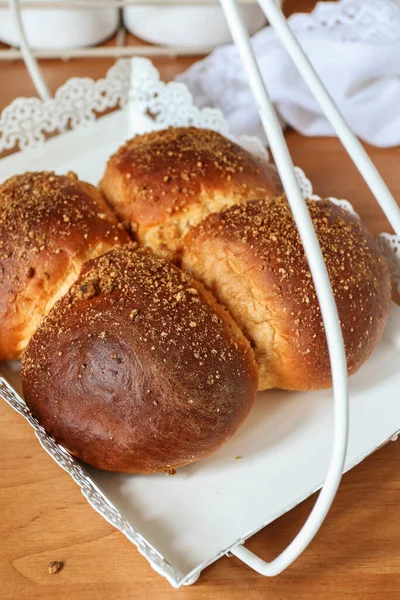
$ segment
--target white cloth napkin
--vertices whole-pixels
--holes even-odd
[[[337,2],[320,2],[311,14],[296,14],[289,18],[291,28],[356,135],[371,144],[382,147],[400,145],[400,0],[342,0]],[[233,132],[237,134],[254,134],[264,137],[256,107],[236,48],[231,44],[216,50],[207,58],[197,63],[178,78],[188,86],[197,105],[219,107],[227,118]],[[253,37],[252,42],[269,93],[282,120],[303,134],[310,136],[332,136],[334,132],[271,27],[267,27]]]

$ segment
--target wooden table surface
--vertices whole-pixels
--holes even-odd
[[[400,592],[400,442],[389,444],[344,476],[342,485],[326,522],[308,550],[284,573],[277,578],[266,579],[247,568],[235,558],[223,558],[205,570],[196,585],[176,591],[162,578],[155,573],[126,538],[109,525],[89,507],[76,485],[41,449],[29,425],[4,402],[0,402],[0,597],[4,600],[145,600],[179,598],[187,600],[235,600],[243,598],[277,600],[338,600],[399,599]],[[387,229],[386,222],[348,157],[336,139],[307,139],[288,131],[287,138],[295,163],[303,168],[314,183],[316,193],[349,199],[374,233]],[[265,559],[274,558],[299,531],[315,500],[314,496],[250,539],[247,546]],[[53,91],[71,75],[101,77],[113,61],[102,60],[78,60],[66,63],[50,61],[42,65],[50,87]],[[16,96],[34,96],[34,90],[21,63],[0,64],[0,110]],[[400,148],[388,150],[367,148],[395,196],[400,199]],[[189,57],[182,59],[154,61],[165,79],[170,79],[197,58]],[[314,1],[287,1],[287,11],[312,8]],[[48,575],[46,565],[54,559],[66,563],[58,575]]]

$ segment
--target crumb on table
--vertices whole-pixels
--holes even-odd
[[[48,574],[58,574],[62,569],[64,565],[64,563],[60,561],[52,561],[48,563],[47,571],[48,569]]]

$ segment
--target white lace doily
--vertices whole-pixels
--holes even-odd
[[[87,78],[73,78],[60,88],[52,100],[43,102],[37,99],[18,98],[4,110],[0,118],[0,152],[18,146],[22,152],[46,143],[46,133],[63,132],[69,129],[76,129],[96,119],[96,114],[118,106],[124,107],[130,100],[136,111],[154,116],[153,129],[173,125],[194,125],[211,128],[231,137],[227,123],[220,111],[213,109],[200,109],[194,106],[191,95],[183,84],[161,82],[157,71],[148,59],[133,59],[133,85],[130,93],[131,60],[121,59],[109,70],[105,78],[96,82]],[[4,379],[0,378],[0,395],[30,423],[44,449],[79,485],[84,496],[95,510],[133,542],[155,570],[167,578],[174,587],[193,582],[206,565],[202,565],[186,576],[176,569],[139,534],[96,486],[82,465],[50,438],[32,415],[23,401]],[[388,259],[394,283],[400,291],[400,240],[395,236],[381,234],[378,239],[382,249]],[[264,160],[268,160],[268,155],[258,139],[243,137],[237,141]],[[303,196],[319,200],[313,193],[312,185],[300,168],[296,170]],[[350,204],[344,200],[330,199],[347,210],[354,212]]]
[[[46,134],[61,133],[94,121],[98,115],[109,109],[119,106],[123,107],[127,104],[130,80],[130,60],[119,60],[107,73],[106,77],[95,81],[90,78],[72,78],[59,88],[52,99],[45,101],[35,98],[18,98],[2,111],[0,118],[0,152],[18,147],[22,150],[31,149],[45,142]]]
[[[291,16],[292,27],[298,30],[302,29],[316,36],[343,41],[364,41],[377,44],[390,44],[400,41],[400,29],[398,25],[400,21],[400,0],[379,0],[378,11],[376,0],[342,0],[342,2],[319,2],[311,15],[298,14]]]

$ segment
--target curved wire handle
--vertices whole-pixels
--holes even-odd
[[[332,125],[338,137],[386,215],[396,234],[400,238],[400,209],[379,172],[362,145],[352,131],[304,52],[300,44],[292,32],[281,10],[274,0],[258,0],[259,3],[269,22],[285,47],[292,60],[317,101],[320,105],[329,121]]]
[[[42,76],[36,61],[32,53],[28,43],[21,15],[21,11],[19,3],[19,0],[9,0],[9,5],[10,11],[14,19],[19,36],[20,48],[24,61],[33,83],[38,93],[42,100],[47,100],[51,98],[50,93]]]
[[[326,479],[311,513],[299,533],[284,551],[273,562],[265,562],[241,545],[235,547],[229,551],[263,575],[272,576],[279,574],[291,564],[307,547],[320,528],[331,506],[339,486],[344,466],[348,439],[348,379],[346,357],[339,317],[328,273],[317,237],[305,201],[302,196],[295,174],[293,164],[277,116],[270,100],[251,46],[248,34],[241,17],[235,0],[221,0],[221,5],[224,10],[233,38],[241,55],[258,108],[262,123],[265,131],[305,250],[320,306],[322,318],[325,328],[332,374],[334,401],[334,437],[332,453]]]

